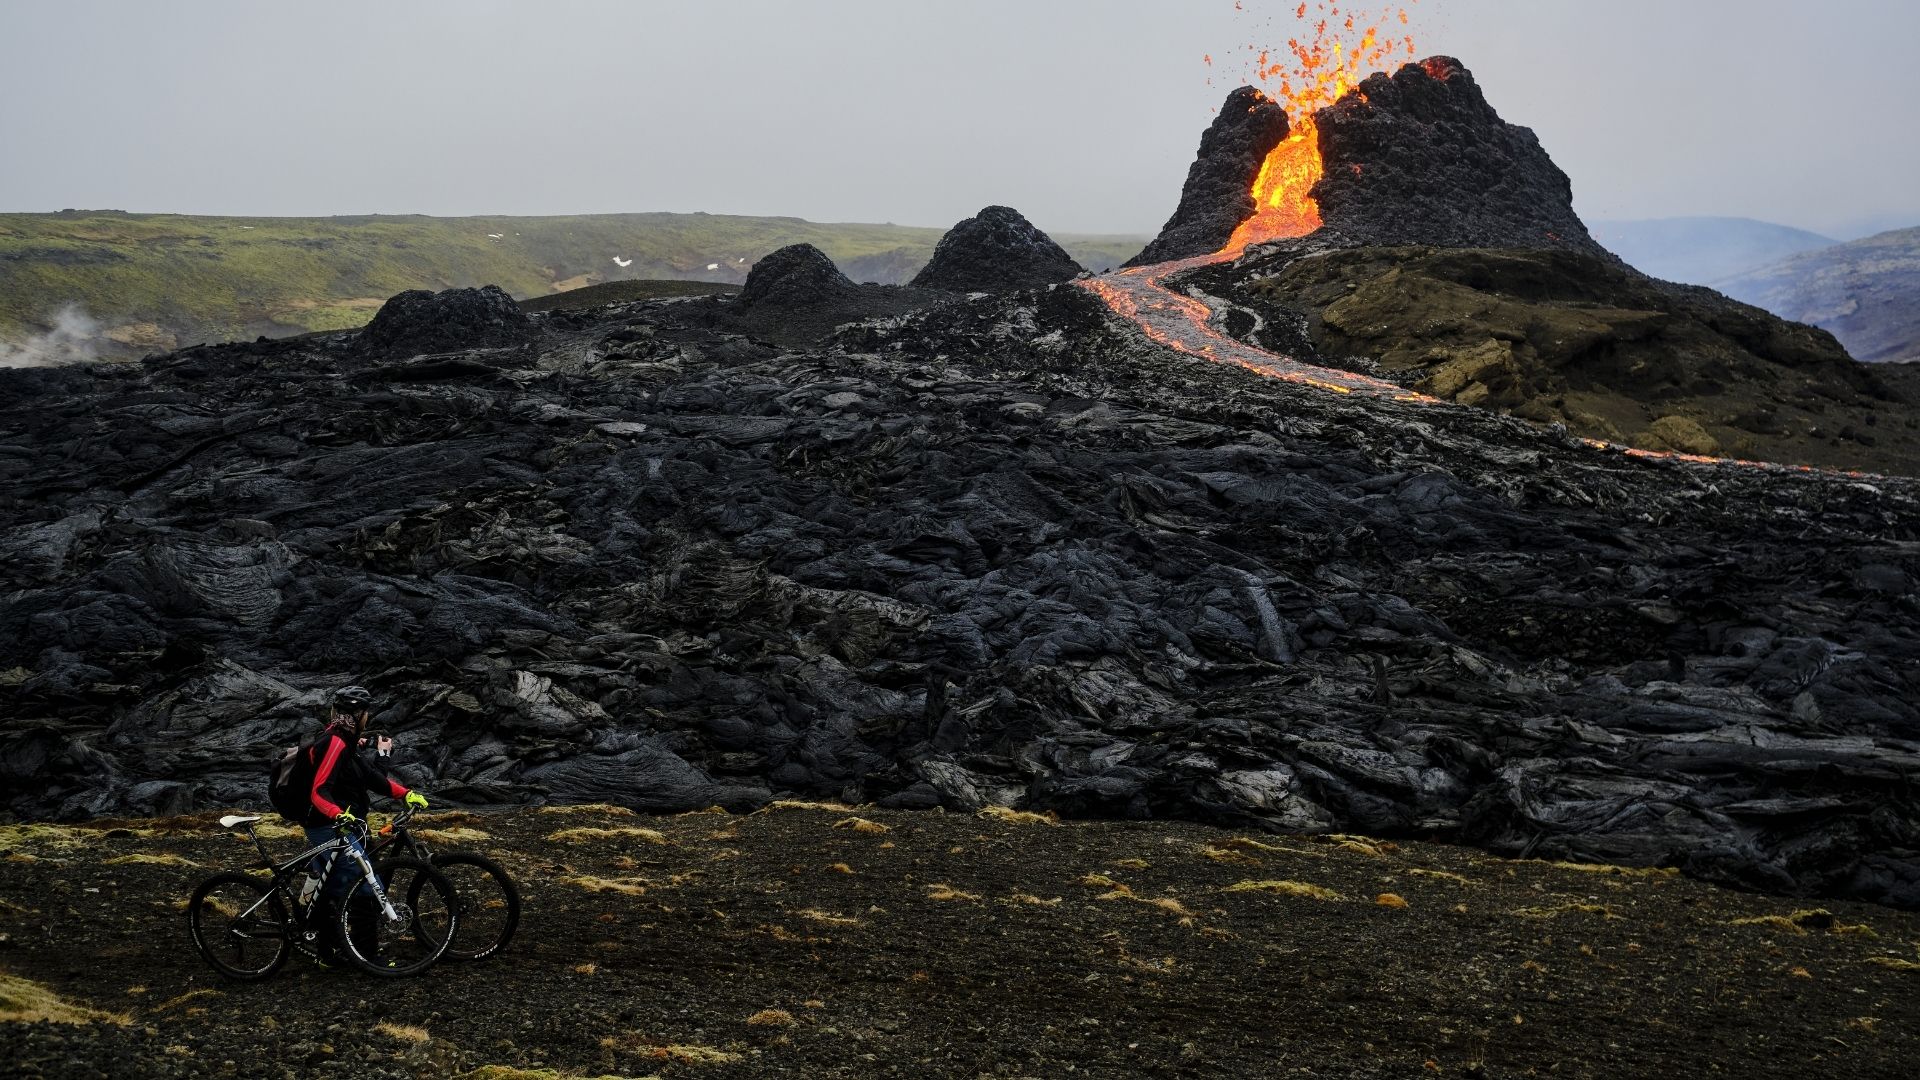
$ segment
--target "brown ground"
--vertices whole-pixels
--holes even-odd
[[[1661,285],[1614,264],[1570,252],[1360,248],[1299,259],[1258,280],[1238,298],[1256,308],[1275,303],[1306,313],[1316,348],[1328,357],[1364,356],[1423,393],[1544,423],[1561,423],[1575,434],[1650,449],[1906,475],[1920,473],[1920,378],[1895,366],[1858,364],[1825,332],[1781,320],[1700,289]]]
[[[225,984],[193,952],[179,908],[200,875],[244,862],[245,848],[209,817],[71,828],[0,825],[0,1016],[75,1006],[112,1014],[78,1024],[0,1022],[0,1058],[21,1076],[931,1077],[1216,1076],[1910,1077],[1920,1054],[1920,915],[1836,902],[1827,914],[1795,914],[1795,902],[1727,892],[1666,874],[1507,861],[1452,847],[1332,838],[1247,837],[1185,824],[1046,823],[800,805],[740,818],[711,813],[651,820],[603,810],[436,816],[509,865],[527,896],[521,934],[500,960],[390,983],[316,967],[299,956],[264,985]]]

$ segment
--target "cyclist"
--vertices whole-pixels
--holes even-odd
[[[363,687],[347,685],[332,695],[332,716],[314,751],[317,761],[304,831],[310,847],[329,842],[336,832],[344,833],[355,850],[362,850],[359,839],[348,832],[348,827],[367,817],[372,792],[377,789],[412,806],[425,809],[428,800],[419,792],[411,791],[365,759],[360,752],[370,741],[381,758],[391,751],[392,739],[375,729],[372,717],[373,695]],[[316,904],[336,904],[342,901],[353,872],[353,861],[337,852]],[[323,966],[337,954],[340,943],[324,936],[316,945]],[[326,855],[315,859],[314,873],[326,872]],[[357,925],[353,932],[357,941],[362,931]],[[364,912],[367,921],[373,916],[370,909]]]

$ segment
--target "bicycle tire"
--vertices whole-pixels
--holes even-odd
[[[497,956],[513,937],[520,915],[521,899],[512,879],[498,863],[482,855],[464,852],[432,855],[432,864],[454,883],[460,920],[458,933],[443,956],[444,960],[459,962],[481,962]],[[448,869],[461,866],[472,867],[492,883],[476,890],[465,888],[471,876]],[[477,939],[476,934],[496,927],[484,942]],[[472,948],[462,944],[462,937],[474,939]]]
[[[398,917],[390,919],[372,905],[371,896],[361,894],[368,875],[365,869],[356,872],[338,909],[337,929],[344,957],[362,972],[382,977],[402,977],[420,974],[440,959],[458,930],[457,892],[449,881],[429,864],[413,859],[399,859],[376,864],[372,868]],[[368,923],[356,927],[357,918]],[[431,896],[422,891],[431,887]]]
[[[199,954],[220,974],[235,981],[252,982],[270,977],[283,965],[291,950],[290,920],[273,883],[247,874],[228,872],[208,876],[196,889],[187,907],[188,928]],[[246,959],[248,947],[257,942],[259,947],[253,960]],[[243,919],[239,916],[249,908],[254,912]],[[265,907],[257,906],[260,897],[265,897]],[[222,893],[238,894],[230,900]]]

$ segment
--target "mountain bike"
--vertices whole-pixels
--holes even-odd
[[[483,961],[498,955],[515,933],[522,903],[517,888],[503,867],[487,857],[471,852],[436,853],[430,850],[422,837],[407,828],[416,811],[410,807],[380,830],[380,839],[367,850],[372,859],[391,848],[405,852],[408,859],[428,864],[445,876],[454,886],[458,920],[457,938],[449,945],[442,959],[457,961]]]
[[[408,858],[375,863],[347,840],[366,836],[363,825],[277,864],[255,830],[261,816],[226,815],[219,820],[224,829],[244,828],[270,877],[230,871],[211,875],[198,885],[187,907],[189,929],[198,951],[217,972],[236,981],[257,981],[273,975],[296,946],[317,954],[323,934],[334,934],[350,964],[368,973],[385,977],[417,975],[442,957],[458,929],[459,902],[453,885],[428,863]],[[343,903],[328,905],[319,900],[326,874],[307,872],[316,857],[325,857],[327,873],[339,858],[348,858],[351,884]]]

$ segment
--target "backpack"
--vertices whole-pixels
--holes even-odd
[[[286,822],[303,826],[312,811],[311,793],[318,765],[315,752],[331,735],[331,728],[324,730],[311,741],[287,749],[270,765],[268,790],[269,802]]]

